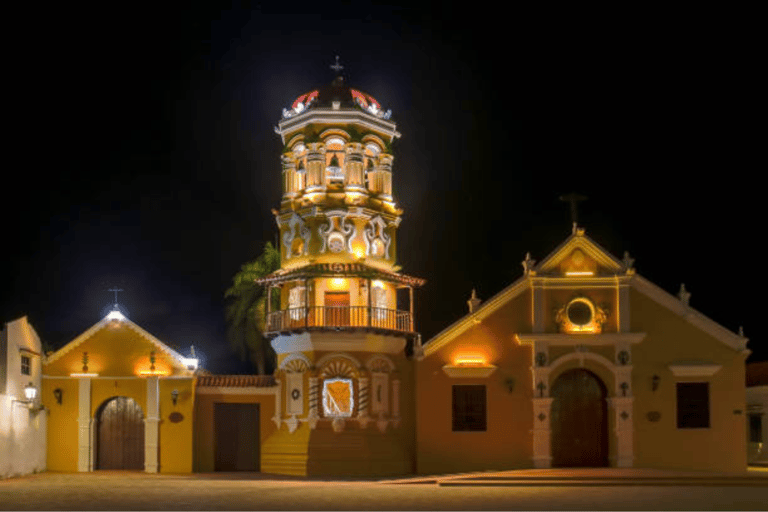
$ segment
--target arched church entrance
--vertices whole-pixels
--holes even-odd
[[[552,447],[552,467],[591,467],[608,465],[608,420],[606,398],[607,392],[604,384],[596,375],[586,369],[571,369],[559,375],[551,387],[552,405],[551,417]]]
[[[97,418],[96,469],[129,469],[144,470],[144,434],[145,430],[143,413],[141,408],[135,400],[121,395],[107,400],[100,406],[97,412]]]

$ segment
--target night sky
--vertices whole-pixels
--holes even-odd
[[[332,81],[334,56],[339,55],[350,85],[373,95],[391,114],[403,137],[394,143],[394,195],[404,214],[398,233],[398,258],[404,273],[428,280],[416,296],[417,326],[426,341],[465,313],[471,288],[486,300],[521,276],[525,251],[540,261],[571,233],[569,207],[557,197],[574,190],[589,197],[579,208],[579,223],[593,239],[619,258],[628,249],[639,273],[673,294],[683,281],[692,294],[691,305],[731,331],[743,324],[754,361],[768,359],[760,320],[764,307],[756,289],[764,284],[760,230],[765,220],[764,187],[758,188],[754,175],[765,172],[765,157],[754,157],[765,141],[754,128],[757,72],[742,49],[752,44],[749,31],[726,35],[697,24],[664,23],[551,33],[523,30],[526,20],[467,9],[402,8],[363,2],[323,2],[286,10],[252,4],[172,10],[132,7],[111,11],[67,7],[17,19],[29,31],[6,67],[15,92],[5,98],[18,121],[10,125],[9,156],[5,167],[2,322],[27,314],[43,340],[58,348],[100,320],[113,299],[107,288],[123,288],[119,298],[130,319],[164,341],[185,351],[193,343],[211,372],[246,373],[253,369],[230,355],[225,335],[223,293],[241,264],[256,257],[277,232],[271,209],[279,206],[281,140],[272,130],[295,97]]]

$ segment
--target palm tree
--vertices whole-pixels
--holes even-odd
[[[280,252],[272,243],[267,242],[261,255],[256,259],[241,266],[241,270],[234,275],[232,285],[225,293],[225,298],[230,300],[226,307],[225,316],[227,324],[227,334],[231,347],[244,362],[247,356],[256,367],[259,374],[273,371],[275,364],[275,353],[263,334],[266,322],[265,307],[267,297],[265,287],[254,283],[256,279],[266,276],[280,268]],[[273,297],[272,300],[279,301],[279,297]]]

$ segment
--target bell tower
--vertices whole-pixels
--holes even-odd
[[[410,473],[414,468],[414,382],[411,355],[420,351],[420,339],[414,328],[413,289],[424,284],[424,280],[399,273],[396,256],[396,234],[403,211],[397,207],[392,190],[392,144],[399,135],[394,122],[373,96],[348,86],[336,59],[335,78],[331,84],[300,95],[284,112],[275,130],[284,144],[282,155],[283,194],[279,210],[273,210],[279,230],[281,269],[258,281],[268,289],[266,332],[278,356],[276,378],[279,388],[275,414],[276,433],[265,441],[262,452],[262,472],[306,475],[378,475]]]

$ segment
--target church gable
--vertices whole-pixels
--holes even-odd
[[[105,376],[191,375],[195,365],[187,366],[188,360],[131,321],[124,318],[120,320],[106,318],[66,345],[46,359],[44,367],[45,374],[51,376],[69,376],[75,374],[94,374]]]
[[[545,276],[565,276],[569,277],[588,276],[599,276],[614,275],[625,272],[631,268],[632,261],[626,256],[624,261],[619,261],[598,244],[584,234],[584,230],[577,227],[573,234],[543,260],[532,268],[536,275]]]

